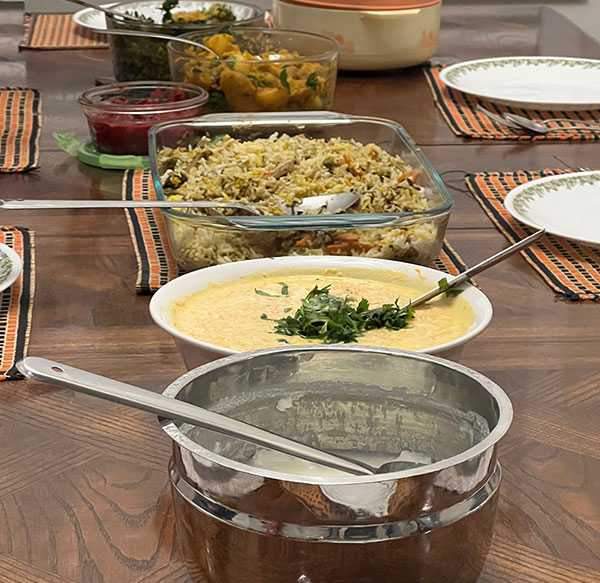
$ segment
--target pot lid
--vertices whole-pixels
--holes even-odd
[[[292,4],[328,9],[377,11],[394,10],[406,10],[422,8],[432,6],[441,3],[441,0],[281,0]]]

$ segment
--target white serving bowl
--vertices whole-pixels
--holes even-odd
[[[301,0],[273,0],[273,14],[276,27],[311,32],[335,38],[341,45],[339,68],[343,70],[380,70],[413,66],[427,61],[437,50],[440,24],[441,0],[437,2],[420,0],[413,3],[419,7],[390,10],[377,10],[369,9],[366,2],[364,9],[338,9],[327,6],[303,5]]]
[[[274,270],[295,268],[302,269],[325,269],[330,268],[342,270],[353,268],[394,271],[422,279],[434,288],[442,277],[448,277],[447,273],[418,265],[388,260],[357,257],[320,256],[288,256],[282,257],[257,259],[217,265],[191,272],[174,279],[156,292],[152,298],[149,307],[151,316],[156,324],[173,336],[188,369],[193,368],[219,358],[239,352],[195,339],[177,330],[171,323],[172,303],[212,284],[223,283],[256,273],[263,273]],[[455,349],[481,333],[489,323],[493,314],[492,306],[486,295],[475,287],[468,284],[461,295],[468,303],[474,312],[474,322],[466,333],[453,341],[416,351],[431,354],[443,353],[447,357],[451,348],[453,357],[457,356]],[[216,324],[223,315],[217,313],[215,319]]]

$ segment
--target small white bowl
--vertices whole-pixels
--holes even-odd
[[[222,283],[253,274],[288,268],[309,269],[323,269],[332,268],[341,270],[355,268],[394,271],[423,279],[434,288],[442,277],[449,277],[447,273],[418,265],[388,260],[359,257],[317,256],[287,256],[281,257],[250,260],[212,266],[185,274],[171,281],[156,292],[149,303],[150,314],[156,324],[173,336],[188,369],[191,369],[216,359],[239,352],[195,339],[177,330],[171,323],[172,303],[214,283]],[[444,353],[446,357],[448,351],[464,344],[482,332],[490,322],[493,312],[491,303],[485,294],[472,285],[467,284],[461,296],[468,302],[474,312],[474,322],[465,334],[452,341],[417,351],[430,354]],[[220,317],[216,313],[215,322]]]

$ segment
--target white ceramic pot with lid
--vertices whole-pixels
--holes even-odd
[[[413,66],[425,62],[434,54],[437,48],[439,35],[441,0],[273,0],[273,13],[276,27],[312,32],[335,38],[341,44],[340,69],[349,70],[380,70]]]

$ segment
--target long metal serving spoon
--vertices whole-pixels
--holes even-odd
[[[15,210],[70,209],[138,208],[231,208],[245,211],[253,215],[263,215],[260,211],[251,206],[233,202],[226,203],[206,201],[142,201],[120,200],[71,200],[49,199],[41,200],[19,199],[0,199],[0,209]],[[359,200],[361,194],[348,192],[344,193],[314,196],[303,199],[302,203],[292,208],[286,208],[290,214],[303,214],[325,208],[328,213],[338,213],[347,209]]]
[[[140,19],[132,16],[115,11],[109,8],[89,3],[82,0],[67,0],[68,2],[82,6],[99,11],[114,17],[122,18],[123,20],[130,21],[140,22]]]
[[[111,35],[144,37],[168,40],[179,42],[200,48],[208,52],[216,59],[222,58],[214,51],[202,43],[181,37],[159,33],[153,33],[149,32],[124,29],[103,29],[88,27],[96,32]]]
[[[410,306],[416,307],[445,292],[449,289],[454,287],[464,282],[474,276],[504,260],[511,255],[537,241],[547,234],[545,229],[542,229],[488,258],[468,269],[464,272],[447,281],[447,285],[443,286],[438,286],[406,304],[403,309]]]
[[[141,388],[39,357],[27,357],[17,363],[18,369],[26,376],[33,379],[119,403],[156,414],[169,419],[185,422],[248,442],[354,475],[371,475],[378,472],[378,469],[363,463],[334,455],[206,409]]]

